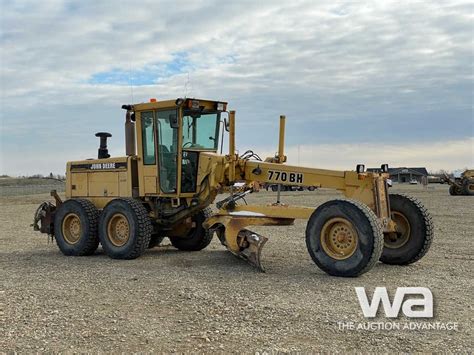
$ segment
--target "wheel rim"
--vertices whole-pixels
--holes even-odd
[[[112,216],[107,225],[107,229],[108,237],[111,243],[115,246],[119,247],[125,245],[128,241],[130,237],[130,230],[129,223],[126,217],[122,214],[119,213]]]
[[[81,235],[82,229],[80,219],[78,215],[74,213],[68,213],[64,218],[62,224],[62,234],[65,240],[69,244],[75,244],[79,242]]]
[[[385,247],[393,249],[399,248],[406,244],[410,238],[411,228],[410,224],[406,216],[401,213],[397,211],[393,211],[391,215],[392,220],[396,223],[396,232],[386,234],[384,239],[384,243]]]
[[[352,256],[357,248],[358,242],[358,235],[351,222],[344,218],[332,218],[323,225],[320,237],[322,248],[332,259],[343,260]]]

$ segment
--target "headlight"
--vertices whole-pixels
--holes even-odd
[[[188,107],[193,110],[198,110],[199,108],[199,101],[197,100],[189,100],[188,103]]]

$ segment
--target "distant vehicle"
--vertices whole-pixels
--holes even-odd
[[[417,185],[418,183],[419,182],[415,179],[412,179],[412,181],[411,179],[409,183],[412,185]]]
[[[444,177],[432,175],[431,175],[427,177],[428,181],[428,183],[435,183],[444,184],[445,182]]]
[[[446,174],[444,174],[444,180],[450,185],[449,190],[450,195],[456,196],[459,195],[463,195],[474,196],[474,169],[466,170],[461,173],[455,172],[453,175],[453,179]]]

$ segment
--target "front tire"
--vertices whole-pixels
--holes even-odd
[[[193,216],[192,217],[193,222],[196,224],[185,236],[175,237],[169,237],[172,245],[176,248],[180,250],[187,251],[198,251],[203,249],[207,247],[211,242],[213,237],[213,233],[203,227],[202,224],[208,217],[212,215],[212,210],[209,208],[205,208]]]
[[[93,254],[97,248],[99,243],[98,236],[98,221],[99,213],[96,207],[90,201],[83,199],[69,199],[60,205],[56,211],[54,223],[54,232],[56,241],[59,248],[64,255],[71,256],[84,256]]]
[[[463,192],[461,188],[455,185],[450,185],[449,190],[450,195],[455,196],[463,195]]]
[[[426,254],[430,247],[433,239],[434,229],[431,217],[423,205],[415,198],[399,194],[390,194],[389,197],[391,212],[391,217],[397,224],[397,233],[386,233],[384,237],[384,247],[382,255],[380,259],[383,263],[395,265],[407,265],[416,262]]]
[[[317,208],[310,217],[306,230],[306,241],[308,252],[315,263],[324,271],[332,276],[353,277],[358,276],[370,270],[380,258],[383,246],[383,232],[373,211],[367,206],[352,200],[333,200],[325,203]]]
[[[109,202],[105,207],[102,212],[99,225],[99,239],[106,254],[110,257],[116,259],[134,259],[140,256],[150,244],[152,227],[148,212],[140,202],[134,199],[122,198],[124,199],[115,199]]]

